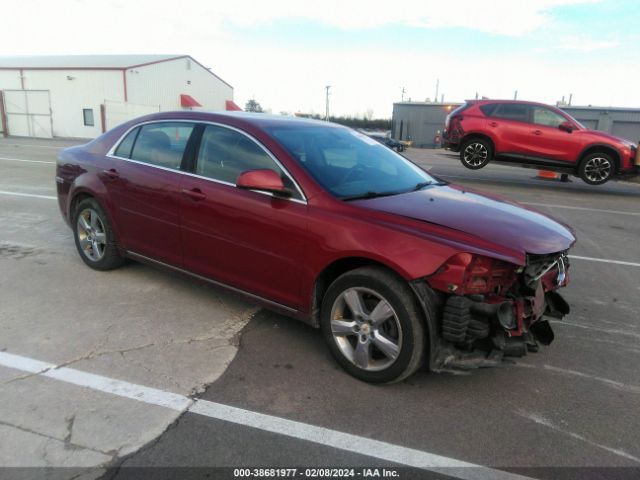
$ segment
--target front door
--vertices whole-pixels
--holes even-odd
[[[560,124],[567,121],[566,118],[548,108],[541,106],[532,106],[532,123],[530,135],[530,142],[527,156],[532,159],[543,159],[561,161],[574,162],[579,146],[574,134],[558,128]]]
[[[181,214],[184,263],[186,269],[293,308],[300,307],[300,279],[304,264],[304,246],[308,244],[306,224],[307,206],[302,193],[268,151],[251,138],[241,132],[221,126],[208,125],[203,132],[193,174],[183,176]],[[295,192],[291,198],[281,198],[261,192],[238,189],[234,184],[242,171],[271,168],[281,175],[285,184]]]

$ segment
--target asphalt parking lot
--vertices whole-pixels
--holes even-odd
[[[563,478],[639,478],[640,462],[640,185],[618,181],[591,188],[575,177],[568,183],[535,179],[535,171],[492,164],[479,172],[464,169],[454,155],[438,150],[409,150],[406,155],[446,181],[507,196],[543,211],[573,227],[579,240],[572,252],[571,283],[563,292],[573,311],[563,322],[553,322],[557,340],[549,347],[499,368],[447,374],[420,372],[398,385],[372,386],[353,379],[336,366],[317,331],[192,280],[135,263],[105,274],[89,270],[77,255],[71,232],[60,217],[55,196],[54,169],[57,150],[75,142],[11,138],[0,141],[0,467],[17,467],[0,473],[27,478],[139,478],[142,472],[155,478],[201,477],[212,467],[394,467],[402,478]],[[233,477],[233,471],[216,471],[211,478]]]

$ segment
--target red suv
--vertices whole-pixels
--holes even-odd
[[[599,131],[589,130],[562,110],[548,105],[522,101],[483,100],[479,101],[468,101],[448,115],[443,136],[445,148],[459,152],[462,164],[469,169],[480,169],[493,160],[576,175],[590,185],[601,185],[615,176],[637,174],[639,168],[635,164],[637,147],[633,142]]]

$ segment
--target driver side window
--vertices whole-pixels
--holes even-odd
[[[196,163],[195,174],[230,184],[235,185],[240,174],[248,170],[269,169],[279,174],[285,186],[294,192],[292,198],[302,198],[294,184],[267,152],[254,141],[243,134],[227,128],[211,125],[207,125],[202,135]]]
[[[534,106],[533,109],[533,123],[556,128],[562,123],[567,121],[564,117],[553,111],[544,107]]]

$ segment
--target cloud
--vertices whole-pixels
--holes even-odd
[[[457,0],[452,4],[438,0],[401,0],[394,2],[372,2],[368,0],[325,0],[321,2],[310,2],[295,0],[272,0],[268,2],[257,2],[249,0],[237,0],[232,3],[221,2],[206,8],[217,18],[224,19],[228,22],[247,27],[273,23],[284,20],[306,20],[345,30],[369,29],[390,25],[432,29],[439,28],[464,28],[498,35],[517,36],[528,34],[550,23],[553,18],[550,12],[556,7],[597,2],[599,0],[538,0],[534,2],[528,2],[509,0]]]
[[[616,40],[597,40],[584,36],[566,36],[561,38],[557,47],[558,49],[571,51],[586,52],[586,53],[601,50],[608,49],[620,46],[620,42]]]

